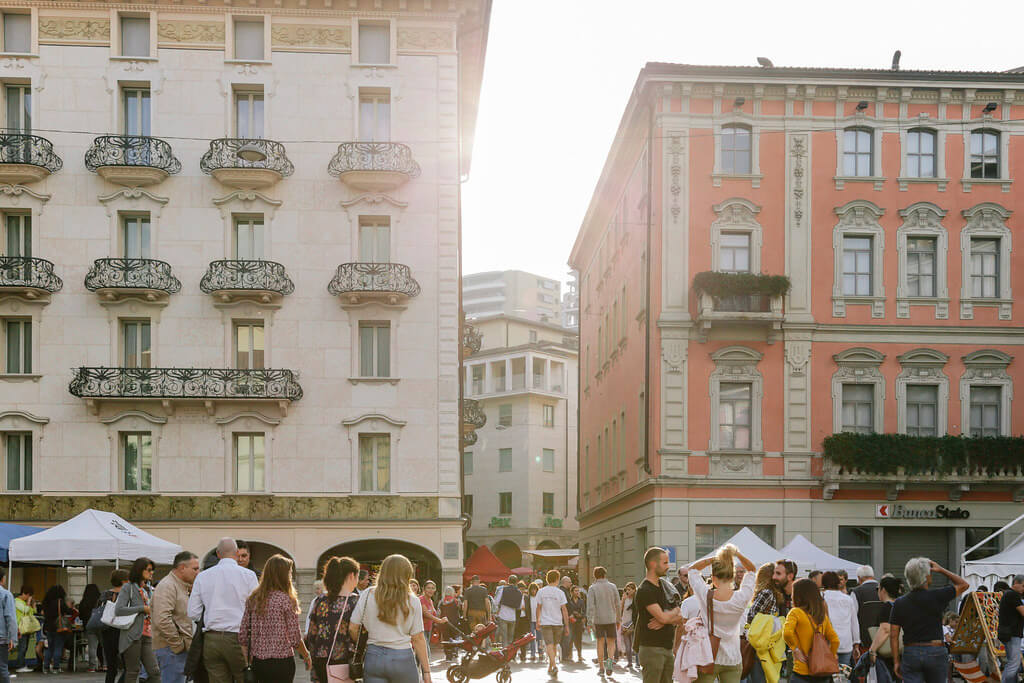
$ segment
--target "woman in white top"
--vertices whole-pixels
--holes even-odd
[[[354,641],[358,640],[361,626],[366,628],[368,636],[364,665],[364,683],[419,683],[421,671],[423,683],[431,682],[427,645],[423,632],[422,605],[410,588],[414,568],[406,557],[395,554],[387,557],[382,564],[375,585],[362,593],[351,617],[350,633]]]
[[[731,543],[718,549],[714,557],[698,561],[690,566],[688,573],[689,583],[705,623],[711,623],[707,611],[709,589],[700,572],[710,565],[713,585],[712,602],[714,613],[714,633],[720,640],[713,673],[699,674],[696,683],[711,683],[717,678],[720,683],[739,683],[742,671],[742,657],[740,649],[740,638],[745,610],[752,597],[756,577],[755,566]],[[735,559],[747,570],[739,588],[734,588]]]
[[[828,616],[839,639],[838,658],[839,663],[852,666],[852,653],[855,635],[858,639],[860,633],[855,599],[841,590],[841,580],[837,572],[828,571],[823,574],[822,579],[823,596],[828,609]]]

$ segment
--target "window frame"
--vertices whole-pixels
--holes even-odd
[[[247,85],[243,87],[237,87],[232,90],[232,130],[235,138],[244,139],[267,139],[267,98],[265,90],[262,86],[254,85]],[[248,109],[246,116],[246,134],[242,135],[241,116],[239,104],[242,99],[246,101]],[[262,102],[259,117],[256,114],[256,102]],[[257,119],[259,118],[259,134],[253,134],[256,129]]]
[[[753,386],[751,382],[732,382],[720,381],[719,386],[719,394],[718,403],[720,412],[716,419],[719,429],[719,446],[720,450],[737,451],[744,451],[749,450],[750,436],[753,430]],[[725,397],[726,387],[742,387],[747,392],[744,398],[732,399]],[[744,401],[747,403],[747,409],[748,423],[737,421],[736,417],[738,413],[737,406]],[[746,428],[748,435],[748,447],[737,446],[737,429]],[[732,406],[733,421],[728,423],[722,421],[721,411],[727,405]],[[726,426],[733,427],[731,439],[732,443],[728,444],[724,434]]]
[[[497,425],[501,427],[510,427],[513,423],[513,405],[510,403],[503,403],[498,405],[498,420]]]
[[[155,470],[155,442],[153,432],[146,430],[129,430],[119,432],[119,450],[120,490],[127,492],[153,492],[155,488],[154,474]],[[127,454],[128,442],[133,437],[139,437],[138,452],[138,461],[136,465],[136,479],[138,483],[138,488],[128,488],[128,473]],[[143,486],[145,468],[144,464],[146,459],[142,453],[143,445],[142,437],[149,436],[149,489]]]
[[[1003,436],[1002,399],[1003,386],[976,384],[971,383],[968,388],[968,396],[969,408],[971,416],[968,435],[973,438]],[[994,407],[997,423],[995,429],[988,428],[983,424],[975,425],[974,415],[976,406],[981,406],[983,414],[986,407]],[[975,394],[982,391],[995,392],[995,399],[987,401],[975,401]],[[983,416],[981,422],[985,422]]]
[[[233,62],[256,63],[270,63],[272,51],[269,39],[271,16],[267,15],[228,15],[228,24],[230,28],[230,36],[226,36],[225,43],[226,49],[230,49],[230,58],[224,61]],[[260,57],[246,57],[238,55],[237,26],[243,24],[259,24],[262,29],[262,49]]]
[[[3,83],[4,97],[4,127],[10,132],[22,134],[32,134],[34,113],[34,99],[31,84],[25,83]],[[12,109],[11,98],[13,92],[17,92],[18,97],[17,108],[20,120],[17,125],[12,125],[11,118]],[[27,126],[25,120],[27,117]]]
[[[394,21],[386,18],[358,18],[353,18],[352,31],[352,67],[396,67],[397,47],[396,43],[397,33]],[[361,37],[361,26],[365,25],[386,26],[388,39],[387,51],[389,60],[385,62],[369,62],[364,60]]]
[[[514,471],[514,452],[512,448],[498,448],[498,467],[497,471],[500,473],[510,472]]]
[[[555,424],[555,406],[551,404],[542,404],[542,426],[546,428],[554,428]]]
[[[748,347],[737,345],[721,348],[710,355],[717,368],[711,373],[709,390],[711,407],[710,415],[711,427],[708,449],[710,453],[726,452],[733,453],[760,454],[764,449],[762,434],[762,407],[764,392],[764,381],[758,366],[764,354]],[[721,433],[719,419],[721,408],[721,384],[747,383],[751,385],[750,406],[751,421],[750,436],[750,447],[745,449],[725,448],[721,442]]]
[[[512,516],[514,509],[513,492],[498,492],[498,516],[504,517],[508,517]],[[505,510],[507,506],[507,513]]]
[[[394,114],[393,106],[394,100],[393,94],[389,88],[360,88],[358,92],[357,109],[357,137],[360,142],[372,142],[387,143],[393,140]],[[363,111],[365,103],[371,103],[373,112],[372,131],[370,135],[366,135],[370,122],[366,121]],[[384,133],[380,129],[382,124],[381,117],[381,111],[386,106],[387,113],[387,129]]]
[[[984,202],[961,212],[968,222],[960,232],[961,262],[961,288],[960,315],[961,319],[974,319],[974,307],[980,306],[997,308],[999,320],[1012,320],[1013,298],[1011,276],[1012,233],[1005,223],[1011,213],[999,205],[991,202]],[[972,272],[971,245],[974,238],[999,239],[998,273],[998,297],[972,297],[972,278],[968,275]]]
[[[876,178],[876,162],[875,139],[877,132],[874,128],[858,125],[845,127],[842,131],[843,145],[841,160],[841,176],[845,178]],[[866,173],[860,173],[861,162],[866,155],[868,168]],[[853,150],[849,148],[850,141],[849,137],[851,133],[855,135]],[[849,172],[847,162],[853,160],[853,173]],[[866,141],[865,149],[861,149],[861,144]]]
[[[862,384],[873,385],[873,425],[876,433],[882,433],[885,428],[885,379],[880,370],[881,363],[886,359],[884,354],[866,347],[851,347],[832,356],[837,368],[831,378],[831,394],[833,405],[833,433],[841,433],[843,429],[843,384]]]
[[[731,112],[715,122],[713,127],[714,143],[714,156],[712,172],[712,185],[719,188],[724,180],[749,180],[753,189],[759,188],[763,177],[760,166],[759,142],[760,134],[759,119],[739,111]],[[731,127],[742,127],[748,129],[750,134],[750,171],[746,173],[734,173],[725,170],[723,159],[724,130]],[[720,108],[722,99],[716,97],[715,108]]]
[[[152,320],[147,318],[119,318],[118,323],[120,355],[120,367],[145,369],[154,367],[154,337],[155,327]],[[137,328],[135,332],[135,342],[133,351],[138,359],[135,365],[129,364],[129,328]],[[148,335],[148,350],[145,342]]]
[[[267,444],[266,432],[232,432],[233,476],[234,492],[242,494],[267,493],[267,488],[268,455]],[[247,488],[240,485],[240,471],[241,453],[240,446],[243,440],[248,440],[250,447],[248,453],[249,459],[248,468],[250,484]],[[257,488],[256,474],[257,452],[255,447],[257,438],[262,441],[262,485]]]
[[[556,466],[556,454],[555,449],[547,448],[542,448],[542,471],[548,473],[554,473]]]
[[[937,130],[930,128],[918,126],[907,130],[902,145],[904,152],[905,169],[901,176],[908,179],[925,180],[937,180],[940,176],[939,171],[940,167],[939,158],[939,134]],[[931,139],[933,149],[930,154],[921,151],[920,141],[918,145],[918,151],[911,152],[911,142],[912,136],[918,136],[923,140],[925,136]],[[931,175],[922,175],[920,171],[921,165],[921,160],[931,156],[933,171]],[[918,173],[911,173],[911,160],[916,158],[918,165]]]
[[[29,377],[37,375],[34,348],[36,343],[35,324],[34,317],[18,316],[2,316],[0,320],[2,327],[3,344],[0,348],[3,363],[1,367],[5,376],[11,377],[24,376]],[[18,361],[15,369],[11,363],[10,352],[11,348],[10,337],[13,324],[18,326]]]
[[[361,432],[357,435],[356,444],[356,476],[357,490],[360,494],[379,495],[395,493],[395,451],[392,434],[387,432]],[[372,445],[371,462],[370,470],[372,481],[369,488],[365,488],[362,476],[363,454],[363,446],[364,440]],[[381,488],[378,475],[382,468],[380,460],[381,454],[379,446],[386,441],[387,445],[387,488]]]
[[[721,174],[747,176],[752,174],[753,164],[753,134],[750,126],[742,123],[730,123],[721,126],[719,141],[721,158]],[[737,145],[739,131],[745,132],[746,148]]]
[[[34,460],[35,456],[35,440],[36,436],[32,431],[16,430],[5,430],[0,433],[3,448],[4,468],[4,491],[13,492],[31,492],[35,490],[34,484],[35,474]],[[17,443],[16,449],[18,460],[18,479],[19,485],[15,487],[10,487],[12,443]]]
[[[935,319],[949,319],[948,242],[948,232],[941,222],[949,212],[930,202],[917,202],[898,212],[904,220],[897,230],[898,273],[897,292],[897,318],[909,318],[911,306],[923,305],[934,306]],[[911,296],[909,284],[909,240],[927,238],[935,240],[935,262],[934,266],[935,292],[934,296]]]
[[[722,271],[721,253],[723,233],[740,234],[747,234],[749,238],[749,273],[760,273],[762,268],[763,229],[756,217],[761,212],[761,207],[748,200],[740,198],[730,198],[712,207],[717,217],[711,224],[711,243],[712,271]]]
[[[22,56],[27,55],[35,56],[38,52],[36,33],[36,10],[27,8],[4,8],[0,15],[4,23],[0,29],[0,41],[2,41],[2,46],[0,46],[0,54],[18,55]],[[17,51],[9,49],[7,42],[7,16],[23,16],[28,17],[28,49],[25,51]]]
[[[372,379],[389,380],[395,378],[393,361],[395,340],[392,331],[393,326],[390,320],[360,320],[357,327],[356,333],[358,353],[357,366],[359,379]],[[364,369],[368,364],[364,363],[363,352],[363,329],[373,329],[372,358],[367,361],[372,366],[373,374],[365,374]],[[382,361],[378,354],[381,348],[380,329],[388,329],[387,347],[388,349],[387,368],[381,368]]]
[[[1001,131],[989,128],[978,128],[971,131],[969,135],[969,146],[966,152],[968,159],[968,172],[967,177],[973,180],[996,180],[1002,178],[1002,168],[1004,161],[1001,147],[1002,135]],[[995,155],[986,153],[986,138],[994,138]],[[992,175],[987,175],[987,168],[993,158],[996,172]],[[980,175],[975,174],[974,163],[981,163]],[[976,139],[981,142],[980,152],[976,153],[974,149]]]
[[[472,451],[463,451],[461,459],[462,461],[462,472],[463,476],[469,476],[473,474],[474,464]]]
[[[971,407],[971,387],[997,387],[1001,389],[1000,398],[1001,409],[1000,416],[1000,431],[1002,436],[1009,436],[1014,433],[1013,429],[1011,408],[1013,397],[1013,382],[1006,369],[1012,360],[1011,356],[1001,351],[993,349],[983,349],[963,356],[962,361],[965,367],[965,371],[960,379],[959,393],[961,405],[961,433],[967,435],[972,434]]]
[[[116,41],[112,40],[112,44],[116,44],[117,56],[132,59],[154,59],[154,43],[153,18],[152,13],[123,12],[117,15],[116,28],[117,32]],[[146,45],[147,49],[145,53],[135,54],[130,54],[126,51],[125,40],[126,36],[125,25],[125,20],[132,21],[145,21]]]
[[[264,321],[234,320],[232,324],[232,335],[234,343],[234,357],[236,369],[265,369],[267,365],[267,339]],[[239,335],[245,330],[247,348],[245,352],[247,356],[247,365],[239,364],[239,356],[242,352],[239,348],[240,339]],[[256,330],[260,330],[260,349],[256,348],[257,336]],[[257,350],[261,353],[261,360],[258,365],[255,363]]]
[[[944,370],[949,358],[946,354],[929,348],[922,347],[907,352],[896,357],[901,369],[895,380],[895,390],[897,405],[897,432],[901,434],[908,433],[909,418],[908,413],[908,387],[915,385],[930,385],[936,387],[937,410],[936,415],[936,429],[938,437],[948,434],[950,381]]]
[[[547,516],[554,516],[555,500],[555,494],[552,492],[542,492],[542,515]]]
[[[392,243],[393,234],[391,217],[386,215],[359,215],[357,227],[358,233],[358,262],[363,263],[392,263]],[[386,257],[380,258],[380,249],[387,249]],[[372,256],[372,260],[367,260],[367,251]]]
[[[1013,181],[1009,170],[1010,162],[1009,147],[1011,132],[1004,121],[992,119],[989,115],[975,124],[964,128],[963,133],[963,163],[961,183],[964,191],[969,193],[975,184],[983,185],[987,184],[1000,185],[1002,192],[1009,192]],[[998,135],[998,156],[999,172],[996,178],[978,178],[972,177],[971,167],[972,161],[972,136],[977,133],[990,133]],[[1009,106],[1002,107],[1004,115],[1009,115]]]
[[[884,253],[885,245],[885,233],[879,221],[885,210],[866,200],[854,200],[834,210],[839,219],[833,231],[834,274],[833,291],[833,317],[841,318],[846,317],[846,306],[866,304],[871,307],[871,318],[883,318],[885,311]],[[846,237],[872,237],[872,292],[868,295],[850,295],[845,293],[843,287],[844,261],[844,245]]]
[[[840,432],[847,432],[863,434],[875,434],[879,433],[879,426],[876,420],[875,397],[872,385],[867,383],[853,382],[843,382],[841,386],[841,409],[843,416]],[[854,402],[853,398],[847,399],[847,391],[854,387],[862,387],[867,389],[867,395],[870,396],[869,413],[871,420],[870,431],[863,431],[864,428],[856,424],[847,426],[845,418],[846,410],[848,404],[857,405],[864,405],[863,401]]]

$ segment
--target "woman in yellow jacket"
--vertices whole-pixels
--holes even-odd
[[[827,607],[816,584],[811,579],[800,579],[793,586],[793,608],[788,613],[784,627],[784,638],[786,643],[794,653],[793,674],[790,679],[790,683],[830,683],[832,676],[810,676],[806,662],[809,657],[815,631],[821,631],[827,639],[833,655],[837,653],[839,645],[839,639],[828,617]]]

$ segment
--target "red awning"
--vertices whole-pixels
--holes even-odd
[[[480,546],[469,559],[464,570],[464,581],[468,582],[473,575],[479,575],[482,582],[495,582],[507,579],[512,572],[493,554],[487,546]]]

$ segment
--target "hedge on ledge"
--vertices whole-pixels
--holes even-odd
[[[823,454],[826,459],[848,473],[882,474],[895,475],[900,467],[905,474],[1012,475],[1024,470],[1024,437],[976,437],[956,436],[926,437],[895,434],[865,434],[844,432],[827,436],[824,441]]]
[[[733,273],[710,271],[705,271],[696,274],[693,280],[693,287],[699,294],[704,293],[717,298],[751,295],[770,296],[782,296],[789,292],[791,284],[789,278],[783,275],[772,275],[749,273]]]

